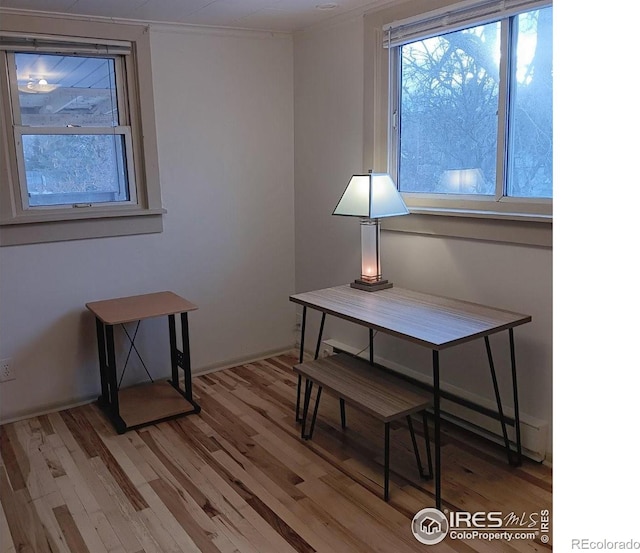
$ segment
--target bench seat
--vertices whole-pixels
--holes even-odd
[[[385,426],[385,472],[384,495],[386,502],[389,496],[389,423],[403,417],[407,420],[420,475],[429,479],[432,475],[432,466],[425,409],[430,405],[429,393],[424,389],[406,380],[390,371],[378,368],[358,358],[345,353],[296,364],[293,368],[294,372],[306,379],[301,436],[304,440],[312,437],[322,390],[326,388],[328,392],[341,398],[342,424],[344,429],[344,403],[365,412],[383,422]],[[428,462],[429,474],[424,474],[411,419],[413,413],[422,413]],[[313,383],[319,387],[309,433],[305,435],[306,423]]]

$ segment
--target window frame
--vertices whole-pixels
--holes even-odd
[[[0,53],[0,154],[3,163],[0,169],[0,246],[5,246],[55,241],[162,232],[162,215],[167,211],[162,209],[151,73],[150,35],[148,26],[58,19],[55,36],[51,34],[51,18],[17,16],[12,14],[2,14],[0,30],[6,36],[42,37],[43,46],[37,50],[43,53],[56,53],[55,44],[78,45],[78,55],[86,55],[92,45],[113,44],[119,41],[130,45],[129,51],[124,54],[99,52],[98,57],[118,58],[116,73],[118,108],[123,110],[118,127],[82,127],[70,130],[69,134],[109,134],[114,133],[124,135],[130,201],[87,204],[44,206],[28,206],[26,176],[23,158],[19,150],[21,134],[43,134],[48,127],[30,127],[13,124],[14,109],[19,109],[19,101],[12,102],[11,94],[17,94],[17,83],[7,65],[15,52],[34,51],[23,48],[15,49],[6,46]],[[68,133],[57,128],[55,134]]]
[[[542,220],[552,217],[553,198],[508,196],[506,191],[507,155],[509,144],[508,128],[509,124],[511,74],[515,55],[516,44],[513,35],[514,31],[514,18],[521,13],[552,6],[550,2],[547,6],[529,7],[515,13],[511,13],[499,18],[491,17],[485,19],[456,22],[455,31],[500,21],[501,49],[497,139],[496,158],[496,180],[493,196],[437,193],[402,192],[403,198],[409,207],[418,210],[453,210],[470,214],[477,212],[486,216],[493,213],[495,217],[507,217],[511,219]],[[453,31],[449,28],[443,28],[438,32],[433,32],[420,38],[413,38],[391,47],[390,58],[390,84],[390,140],[389,144],[390,174],[399,184],[399,166],[401,90],[401,46],[423,39],[442,35]],[[393,22],[387,28],[387,33],[394,26]]]
[[[90,209],[98,206],[107,209],[127,209],[138,206],[139,191],[135,176],[134,153],[132,133],[130,122],[129,97],[126,85],[126,61],[124,56],[116,54],[89,54],[82,52],[76,56],[113,60],[114,66],[116,88],[115,88],[119,121],[117,126],[64,127],[60,126],[32,126],[23,124],[19,95],[17,75],[15,71],[8,71],[9,96],[12,107],[14,143],[17,175],[15,195],[23,200],[15,207],[18,214],[33,211],[55,211],[62,214],[66,211],[80,207]],[[53,205],[30,205],[30,195],[27,184],[26,169],[23,147],[23,139],[24,135],[87,135],[122,136],[124,140],[123,163],[126,168],[128,200],[98,203],[89,201],[80,204],[71,202]],[[16,53],[30,53],[36,51],[14,50],[5,51],[7,68],[16,66]],[[37,51],[44,55],[69,55],[68,52]]]
[[[403,192],[403,197],[410,211],[410,216],[386,219],[382,223],[382,229],[413,234],[448,237],[516,244],[548,248],[552,246],[553,201],[522,198],[509,198],[497,203],[494,198],[459,197],[451,199],[418,197],[414,194]],[[394,58],[384,46],[388,38],[388,26],[394,23],[405,20],[419,20],[424,17],[445,14],[460,6],[479,3],[473,2],[452,3],[446,0],[436,0],[433,10],[425,13],[424,3],[419,0],[410,0],[400,5],[388,7],[369,12],[364,16],[364,134],[363,167],[385,172],[393,166],[392,151],[389,147],[393,116],[389,101],[392,95],[390,63],[394,63]],[[553,2],[543,2],[549,6]]]

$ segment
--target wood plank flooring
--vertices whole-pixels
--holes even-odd
[[[194,378],[193,388],[203,412],[118,436],[95,404],[88,405],[0,426],[0,550],[4,553],[25,552],[109,553],[176,552],[253,553],[325,552],[329,553],[482,552],[527,552],[551,550],[551,544],[536,540],[491,541],[446,539],[433,547],[419,543],[411,534],[410,521],[418,510],[434,506],[432,482],[419,480],[407,425],[392,424],[390,503],[382,501],[383,471],[383,427],[376,419],[347,408],[347,430],[341,430],[338,400],[324,393],[312,441],[300,441],[300,427],[294,421],[296,377],[291,368],[298,361],[294,352]],[[499,511],[521,515],[552,509],[551,473],[548,468],[526,460],[522,467],[510,468],[500,447],[445,424],[442,453],[444,507],[454,511]]]

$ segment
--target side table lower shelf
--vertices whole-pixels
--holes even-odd
[[[119,420],[115,420],[108,405],[100,397],[98,403],[112,420],[119,433],[135,428],[160,422],[188,414],[200,413],[201,408],[197,403],[188,401],[181,392],[174,388],[170,381],[159,381],[132,386],[119,390],[118,396],[119,408]]]

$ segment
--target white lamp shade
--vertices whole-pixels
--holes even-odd
[[[332,215],[355,216],[374,219],[385,217],[405,215],[409,212],[391,177],[385,173],[371,173],[363,175],[353,175]]]

